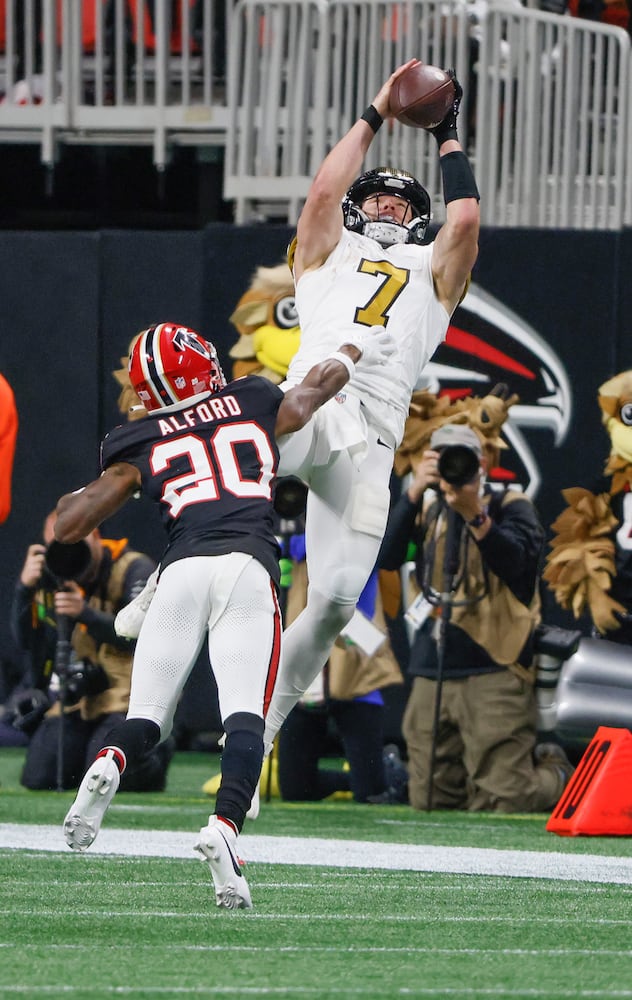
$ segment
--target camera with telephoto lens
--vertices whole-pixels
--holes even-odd
[[[89,546],[84,540],[68,544],[53,540],[47,547],[45,555],[45,569],[55,588],[59,590],[64,581],[71,580],[76,581],[80,579],[89,567],[91,560],[91,554]]]
[[[533,646],[535,667],[535,691],[537,707],[538,730],[549,732],[555,729],[557,717],[557,697],[556,692],[563,663],[577,652],[582,635],[581,631],[540,623],[535,629]]]
[[[58,635],[55,663],[55,668],[60,677],[64,705],[75,705],[83,696],[95,696],[106,690],[111,685],[104,669],[87,658],[75,661],[71,660],[72,645],[71,638],[74,620],[60,614],[57,619]],[[47,547],[45,555],[45,570],[54,582],[55,589],[62,590],[66,581],[72,580],[78,583],[89,567],[92,559],[90,548],[84,540],[68,544],[53,540]]]
[[[305,512],[308,488],[298,477],[292,476],[279,477],[276,482],[273,503],[274,511],[281,519],[294,521],[300,518]]]
[[[536,626],[534,637],[534,653],[542,654],[564,661],[576,653],[582,636],[582,631],[541,623]]]
[[[110,685],[109,679],[103,667],[86,658],[70,663],[65,670],[63,679],[64,693],[64,705],[75,705],[83,696],[93,696],[103,693]]]
[[[440,477],[454,487],[459,488],[471,482],[478,474],[480,462],[479,456],[474,449],[462,444],[447,445],[440,451],[438,461],[438,470]]]

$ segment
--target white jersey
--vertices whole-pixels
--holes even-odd
[[[397,447],[402,437],[412,392],[426,365],[447,333],[450,317],[436,297],[431,269],[432,245],[397,244],[386,249],[371,238],[343,229],[340,241],[324,263],[317,270],[307,270],[296,284],[296,303],[301,331],[300,346],[290,365],[287,378],[291,384],[300,381],[313,365],[321,361],[343,344],[346,335],[371,325],[387,325],[396,339],[398,352],[384,364],[357,368],[344,390],[361,398],[368,420],[394,439],[392,443]]]

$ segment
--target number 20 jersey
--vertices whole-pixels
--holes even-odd
[[[277,413],[284,394],[278,387],[260,377],[250,376],[230,383],[219,393],[211,394],[192,405],[149,413],[142,420],[116,427],[104,438],[101,448],[102,469],[118,462],[127,462],[139,469],[142,479],[142,491],[159,505],[168,540],[161,562],[162,569],[174,561],[188,557],[225,554],[236,551],[249,553],[259,560],[278,584],[279,578],[279,548],[274,533],[274,515],[271,499],[279,456],[274,432]]]

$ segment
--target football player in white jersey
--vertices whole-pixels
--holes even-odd
[[[306,538],[309,589],[307,607],[285,632],[279,675],[266,721],[265,740],[268,749],[289,711],[325,664],[334,640],[349,621],[375,563],[386,524],[389,505],[389,482],[395,451],[401,440],[412,392],[432,354],[446,336],[450,318],[465,292],[477,256],[480,219],[478,190],[469,162],[458,140],[456,121],[463,90],[454,75],[456,99],[443,121],[431,130],[437,142],[447,216],[433,243],[422,245],[430,216],[430,198],[422,186],[406,171],[384,168],[358,175],[376,132],[389,114],[389,95],[396,79],[419,60],[413,59],[398,68],[382,86],[372,104],[325,158],[310,187],[290,251],[301,335],[300,346],[290,366],[284,388],[294,386],[311,366],[354,331],[381,324],[393,334],[398,350],[385,365],[356,372],[336,399],[327,403],[300,432],[280,444],[280,475],[296,474],[307,483]]]
[[[159,580],[135,649],[128,717],[109,732],[109,739],[87,771],[63,825],[66,841],[73,850],[83,851],[95,840],[106,810],[119,785],[119,775],[169,735],[178,698],[206,638],[216,683],[226,740],[222,757],[222,776],[213,814],[195,846],[210,867],[218,906],[230,909],[251,907],[251,896],[236,855],[236,844],[262,768],[264,716],[277,676],[281,623],[276,591],[279,581],[279,550],[274,530],[272,497],[278,460],[277,437],[301,428],[316,409],[343,387],[359,362],[381,364],[394,350],[390,336],[384,329],[359,331],[338,349],[326,354],[299,385],[284,394],[276,385],[253,375],[227,384],[212,345],[191,329],[164,322],[142,332],[131,352],[129,370],[131,383],[148,412],[145,418],[114,429],[102,442],[102,475],[84,488],[59,499],[54,531],[58,541],[69,543],[83,538],[141,488],[158,506],[168,539],[161,561]]]

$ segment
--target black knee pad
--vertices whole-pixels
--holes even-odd
[[[250,731],[255,735],[263,736],[265,723],[262,717],[251,713],[243,712],[239,712],[231,715],[224,720],[224,729],[227,737],[236,731]]]

